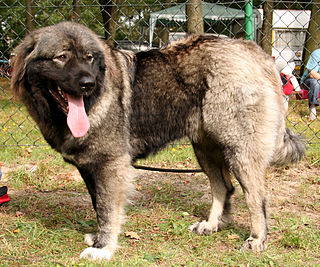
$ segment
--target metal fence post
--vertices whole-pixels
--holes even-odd
[[[253,5],[252,0],[246,0],[245,3],[245,39],[249,40],[253,40]]]

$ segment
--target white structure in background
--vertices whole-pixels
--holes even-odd
[[[273,48],[272,55],[276,60],[284,60],[287,62],[295,61],[296,64],[301,64],[303,50],[305,43],[306,38],[306,34],[309,24],[311,12],[310,10],[274,10],[273,15]]]
[[[273,15],[273,41],[272,56],[274,57],[276,65],[278,71],[288,76],[293,85],[295,91],[301,91],[300,87],[296,77],[292,74],[297,64],[299,68],[302,61],[302,56],[303,50],[305,43],[306,38],[306,34],[309,24],[310,19],[311,11],[307,10],[274,10]]]
[[[303,49],[305,44],[307,30],[309,25],[311,11],[307,10],[273,10],[273,29],[272,36],[273,40],[272,55],[275,60],[276,66],[279,72],[284,74],[289,77],[295,91],[302,91],[296,77],[293,73],[296,67],[300,68],[302,60]],[[284,96],[286,108],[288,105],[289,96]]]

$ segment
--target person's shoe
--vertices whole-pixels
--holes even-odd
[[[317,119],[317,115],[315,113],[311,112],[310,115],[309,119],[312,121]]]

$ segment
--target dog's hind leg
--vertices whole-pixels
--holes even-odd
[[[232,169],[243,190],[247,206],[249,210],[251,219],[251,232],[250,236],[243,245],[242,249],[248,249],[259,252],[264,250],[267,246],[267,236],[268,232],[266,204],[267,205],[265,185],[265,177],[266,164],[264,164],[262,158],[256,153],[251,153],[251,156],[246,156],[244,152],[242,156],[234,157],[231,161],[237,162],[232,165]]]
[[[224,224],[228,222],[229,218],[230,206],[230,198],[234,190],[231,181],[229,172],[226,167],[220,151],[218,147],[213,146],[209,144],[204,144],[196,143],[198,144],[193,144],[194,150],[197,157],[199,163],[203,170],[207,175],[210,181],[212,197],[212,205],[210,211],[209,216],[207,221],[198,222],[193,224],[188,228],[192,231],[200,234],[204,234],[208,235],[212,232],[217,232]]]

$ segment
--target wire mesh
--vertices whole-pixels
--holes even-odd
[[[37,127],[26,111],[24,107],[12,94],[10,90],[10,77],[11,73],[10,60],[13,56],[12,52],[14,47],[21,41],[26,34],[35,29],[57,23],[66,20],[72,20],[86,25],[103,38],[112,46],[118,48],[139,51],[157,47],[161,47],[174,40],[184,37],[187,32],[191,32],[195,29],[205,34],[224,36],[235,38],[246,38],[246,19],[245,7],[249,2],[253,7],[252,22],[253,28],[252,39],[274,58],[279,71],[287,75],[287,82],[295,87],[292,93],[287,96],[288,106],[287,125],[291,128],[305,136],[309,143],[315,144],[320,143],[320,121],[319,116],[314,120],[309,120],[310,113],[307,96],[300,84],[300,80],[311,52],[319,46],[320,41],[319,18],[320,1],[272,1],[268,0],[258,1],[245,0],[241,1],[234,0],[226,1],[215,0],[209,1],[191,0],[187,1],[153,0],[35,0],[0,0],[0,146],[23,146],[46,145]],[[187,10],[189,5],[194,5],[194,15]]]

